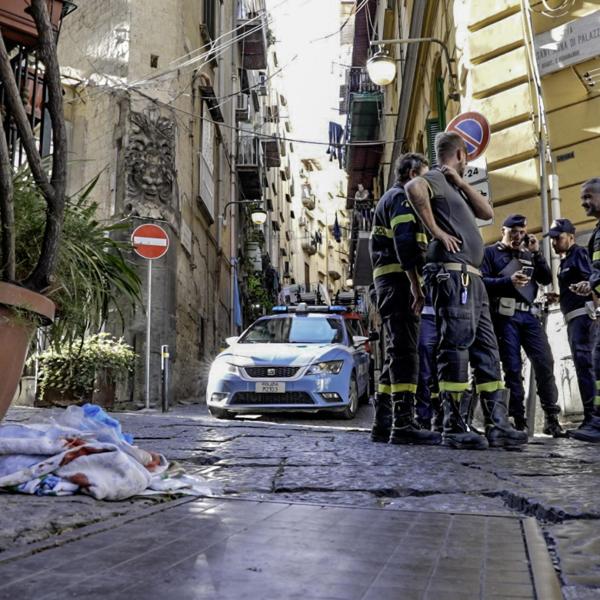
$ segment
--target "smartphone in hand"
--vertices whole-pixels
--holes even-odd
[[[533,266],[522,266],[521,271],[521,272],[529,278],[530,278],[533,276],[534,268]]]

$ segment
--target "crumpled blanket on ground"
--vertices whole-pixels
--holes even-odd
[[[163,455],[146,451],[134,445],[131,435],[122,433],[120,423],[108,415],[97,405],[87,404],[81,407],[71,406],[59,416],[39,424],[0,424],[0,490],[40,495],[65,495],[84,493],[103,500],[121,500],[140,494],[177,492],[198,495],[212,495],[217,491],[200,478],[187,476],[180,471],[171,476],[168,462]]]

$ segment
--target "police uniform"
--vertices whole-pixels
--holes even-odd
[[[556,436],[563,434],[557,418],[560,411],[558,404],[558,390],[555,382],[553,357],[545,331],[537,315],[538,309],[533,304],[538,292],[538,284],[546,285],[552,282],[551,270],[540,251],[533,253],[526,249],[513,249],[500,243],[486,247],[482,267],[483,278],[490,298],[493,322],[499,346],[506,386],[510,390],[509,413],[514,419],[517,428],[524,431],[527,427],[525,412],[525,393],[523,385],[521,347],[525,350],[534,370],[538,393],[545,416],[544,432]],[[525,266],[534,268],[529,284],[520,288],[515,287],[511,280],[511,275]],[[526,218],[521,215],[510,215],[503,223],[504,227],[526,227]]]
[[[417,385],[418,363],[417,349],[419,326],[419,318],[411,309],[412,298],[409,279],[405,271],[422,268],[427,238],[406,197],[403,186],[395,185],[382,196],[376,207],[370,243],[370,250],[378,309],[385,334],[385,360],[381,372],[374,400],[375,414],[371,437],[373,441],[400,443],[417,443],[436,444],[441,442],[439,435],[420,429],[414,420],[414,397]]]
[[[438,339],[434,307],[429,293],[427,293],[424,306],[422,310],[418,346],[419,368],[416,398],[416,413],[419,424],[423,427],[428,429],[432,428],[432,419],[439,416],[441,412],[437,379],[437,369],[436,358]]]
[[[595,392],[592,415],[586,424],[579,428],[569,432],[570,437],[583,441],[595,443],[600,443],[600,334],[596,329],[595,334],[593,357],[593,361],[595,381]],[[591,290],[598,296],[600,296],[600,220],[596,225],[588,243],[588,255],[591,260],[592,270],[589,280]]]
[[[574,243],[567,251],[561,260],[558,275],[560,298],[560,307],[567,325],[568,340],[577,376],[579,390],[583,406],[584,418],[583,425],[587,424],[592,415],[595,392],[595,380],[592,360],[594,335],[593,321],[596,317],[591,294],[587,297],[576,294],[569,289],[570,285],[589,280],[592,270],[590,258],[585,248]],[[547,235],[553,238],[559,237],[561,233],[575,234],[575,228],[569,219],[557,219],[553,224]]]
[[[439,339],[437,359],[438,382],[444,413],[443,444],[460,449],[482,449],[491,446],[517,446],[527,442],[527,436],[515,430],[508,421],[506,402],[499,364],[499,354],[490,316],[488,296],[479,270],[483,257],[484,246],[474,213],[464,193],[450,183],[439,169],[432,169],[423,176],[428,185],[431,207],[437,225],[443,230],[461,240],[460,249],[455,253],[447,251],[441,240],[435,239],[429,245],[425,270],[426,282],[430,288],[435,309]],[[460,412],[460,403],[469,390],[469,361],[474,368],[476,391],[480,394],[486,422],[486,439],[471,430]]]

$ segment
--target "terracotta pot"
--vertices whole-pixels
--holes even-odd
[[[0,26],[3,36],[7,39],[27,47],[32,47],[37,43],[38,33],[33,18],[25,11],[31,3],[27,0],[2,0],[0,8]],[[48,9],[53,29],[58,32],[62,16],[64,0],[47,0]]]
[[[12,284],[0,282],[0,372],[2,376],[0,380],[0,421],[4,417],[16,392],[26,358],[31,338],[36,328],[36,322],[27,318],[27,312],[42,319],[47,324],[53,322],[55,310],[54,303],[42,295]]]

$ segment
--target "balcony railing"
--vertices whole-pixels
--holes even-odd
[[[381,92],[381,88],[372,82],[365,67],[350,67],[347,72],[347,88],[348,93],[374,93]]]
[[[240,133],[238,142],[237,163],[238,167],[243,167],[250,168],[254,167],[258,169],[261,163],[260,158],[260,145],[257,136],[252,134]]]

